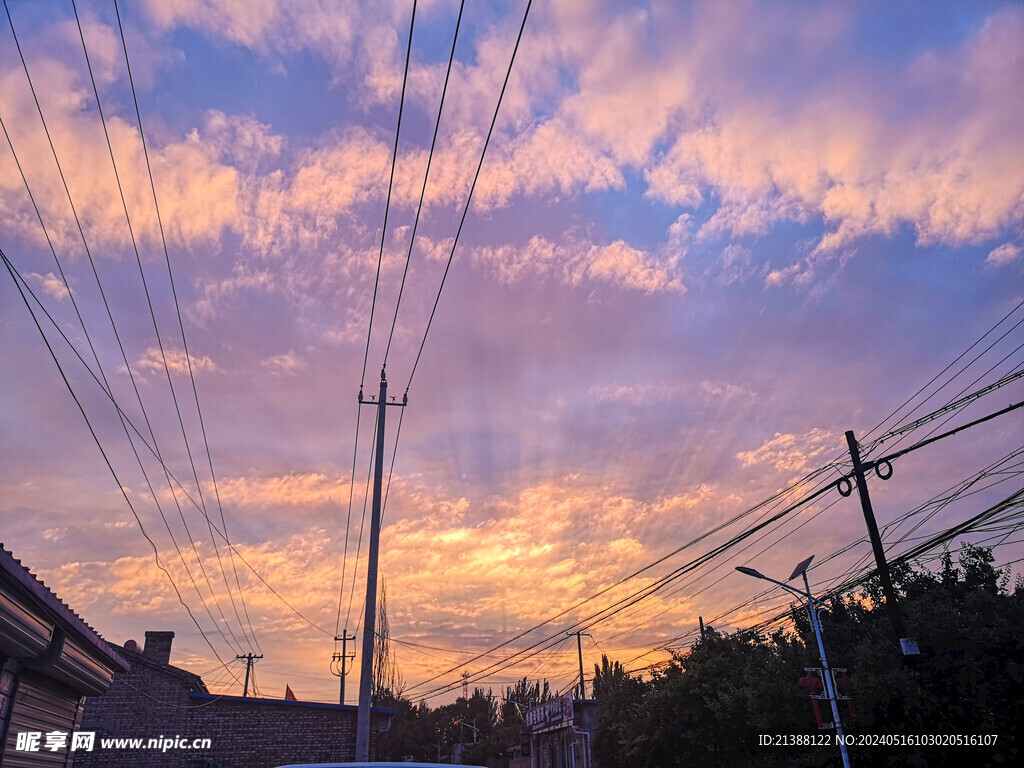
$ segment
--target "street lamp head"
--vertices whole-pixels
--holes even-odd
[[[744,566],[739,566],[734,569],[746,575],[761,579],[765,579],[766,577],[758,571],[752,568]]]

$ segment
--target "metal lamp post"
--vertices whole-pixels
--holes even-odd
[[[850,764],[838,709],[835,684],[828,666],[822,635],[820,621],[815,604],[827,610],[829,606],[812,595],[806,571],[814,555],[797,565],[789,579],[791,580],[802,574],[805,586],[805,592],[801,592],[785,583],[766,576],[755,569],[743,566],[736,567],[736,570],[746,575],[771,582],[800,597],[807,599],[807,609],[812,629],[815,634],[822,664],[823,680],[829,698],[834,719],[834,724],[843,762],[844,768],[850,768]]]

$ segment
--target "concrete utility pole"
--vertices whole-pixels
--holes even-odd
[[[236,655],[236,660],[246,660],[246,675],[244,684],[243,697],[247,697],[250,675],[255,660],[263,658],[263,654],[255,655],[251,653],[244,655]]]
[[[866,481],[865,467],[861,460],[858,444],[853,431],[846,431],[845,435],[852,459],[857,488],[886,602],[887,609],[893,629],[904,655],[918,655],[918,649],[916,641],[907,637],[907,633],[902,618],[872,506]],[[877,475],[884,480],[891,476],[892,469],[890,464],[888,474],[884,474],[880,467],[887,462],[882,462],[874,467]]]
[[[339,703],[345,705],[345,680],[347,673],[347,664],[349,659],[353,659],[355,656],[354,650],[350,655],[347,650],[347,644],[349,640],[356,640],[355,635],[349,636],[346,628],[341,636],[335,636],[335,642],[342,641],[342,650],[340,654],[337,651],[333,654],[331,668],[332,673],[340,677],[340,688]],[[339,671],[334,671],[336,667]]]
[[[579,685],[581,701],[586,699],[585,681],[582,654],[581,637],[584,636],[592,637],[589,633],[585,633],[580,630],[579,631],[566,633],[566,637],[574,635],[577,637],[580,681]]]
[[[371,685],[373,670],[373,656],[375,640],[378,563],[383,475],[386,405],[394,405],[404,407],[407,403],[407,395],[403,396],[403,403],[387,403],[387,382],[384,368],[382,367],[378,401],[372,399],[368,402],[377,406],[377,430],[370,535],[367,570],[367,579],[361,663],[355,756],[357,762],[369,762]],[[358,394],[360,406],[364,404],[362,388]]]

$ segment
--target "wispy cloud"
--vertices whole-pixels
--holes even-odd
[[[1024,255],[1024,249],[1013,243],[1007,242],[993,249],[988,255],[986,259],[986,263],[996,267],[1003,266],[1019,259]]]
[[[294,375],[306,368],[306,364],[304,360],[292,350],[288,352],[280,355],[273,356],[262,361],[261,365],[268,369],[273,375],[280,376],[287,376]]]
[[[573,239],[558,244],[536,235],[523,246],[506,245],[473,249],[473,260],[487,268],[503,282],[513,283],[521,279],[554,278],[568,285],[595,284],[606,283],[622,288],[651,293],[659,292],[684,293],[686,289],[674,263],[632,247],[620,240],[604,245],[593,244]]]
[[[151,372],[163,372],[165,368],[173,374],[187,374],[190,370],[194,373],[199,372],[216,372],[220,370],[210,357],[191,353],[187,355],[184,349],[171,348],[165,347],[163,351],[158,347],[150,347],[140,359],[135,362],[136,367]]]
[[[50,272],[43,275],[36,273],[29,273],[24,277],[38,283],[45,293],[57,300],[60,301],[70,297],[70,293],[62,280],[57,277],[54,273]]]

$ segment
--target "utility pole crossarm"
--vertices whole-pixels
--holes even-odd
[[[335,646],[335,652],[332,657],[331,672],[340,678],[339,704],[345,705],[345,691],[348,659],[355,659],[355,652],[348,653],[348,642],[356,639],[355,635],[349,635],[346,628],[342,634],[334,637],[336,643],[340,641],[342,644],[342,649],[340,653],[337,652],[337,646]]]
[[[250,677],[253,666],[256,660],[264,658],[262,654],[256,655],[250,653],[243,655],[236,655],[236,660],[246,660],[246,673],[243,691],[243,698],[247,698]]]

